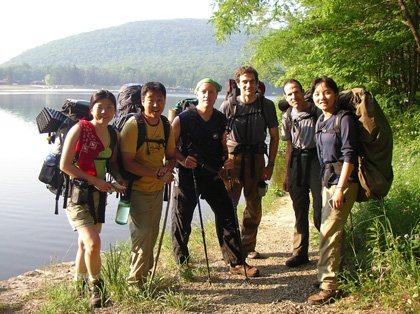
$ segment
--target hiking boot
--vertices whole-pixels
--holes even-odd
[[[238,275],[242,275],[245,276],[245,270],[246,268],[246,275],[249,277],[258,277],[259,275],[259,270],[255,267],[253,267],[247,264],[245,264],[245,267],[243,264],[241,265],[230,266],[230,273]]]
[[[96,279],[90,282],[90,286],[91,296],[89,300],[89,303],[91,307],[96,308],[103,307],[104,302],[105,298],[105,293],[104,284],[102,280],[100,279]]]
[[[252,259],[258,259],[262,258],[259,252],[255,251],[252,251],[248,253],[247,258]]]
[[[309,263],[309,260],[307,256],[292,256],[292,257],[288,259],[285,263],[286,266],[292,268],[297,267],[304,264]]]
[[[340,290],[322,290],[317,294],[313,295],[308,298],[308,303],[312,305],[321,305],[329,303],[333,303],[340,295]]]
[[[321,288],[320,287],[320,285],[321,283],[317,281],[318,282],[314,282],[312,285],[312,287],[316,288],[317,289]]]

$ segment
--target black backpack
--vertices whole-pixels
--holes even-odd
[[[132,117],[136,118],[138,129],[138,135],[136,147],[137,151],[144,142],[157,142],[154,140],[150,140],[146,138],[146,126],[143,118],[141,114],[144,110],[144,108],[141,103],[141,92],[142,84],[130,83],[122,86],[121,87],[118,93],[117,100],[117,110],[116,115],[111,124],[119,131],[121,131],[128,120]],[[133,182],[136,180],[140,179],[140,177],[124,169],[121,153],[118,153],[118,161],[119,169],[123,178],[128,181],[128,186],[124,194],[123,198],[129,201]],[[157,141],[166,147],[170,132],[170,124],[168,120],[165,116],[161,115],[161,119],[163,123],[164,131],[164,139],[158,140]]]
[[[156,140],[147,138],[146,133],[147,128],[143,116],[139,113],[130,113],[128,118],[124,120],[124,124],[120,127],[122,128],[127,120],[133,116],[134,116],[137,122],[138,133],[136,148],[137,151],[145,142],[153,142],[161,144],[166,147],[169,138],[171,125],[167,117],[162,115],[161,114],[160,118],[163,124],[164,134],[164,139],[160,139]],[[129,202],[130,199],[133,182],[141,178],[142,177],[125,170],[122,158],[122,154],[120,152],[117,157],[120,172],[124,180],[128,182],[127,188],[123,194],[122,198]]]
[[[56,110],[45,106],[36,118],[39,134],[48,133],[47,139],[49,144],[54,144],[52,149],[45,159],[38,177],[40,181],[46,184],[47,189],[55,195],[56,204],[55,205],[55,214],[58,214],[58,201],[60,196],[63,195],[63,208],[66,208],[70,185],[69,176],[60,170],[60,162],[64,140],[71,127],[81,119],[90,120],[89,105],[89,101],[81,100],[67,99],[63,105],[61,110]],[[117,136],[113,127],[109,126],[111,137],[111,147],[114,147],[117,140]]]
[[[119,131],[121,131],[127,120],[137,113],[143,111],[143,107],[141,104],[141,91],[142,85],[138,84],[130,83],[122,86],[119,91],[117,97],[117,108],[115,117],[112,122],[112,125]]]

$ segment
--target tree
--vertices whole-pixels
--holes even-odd
[[[308,86],[313,78],[320,75],[331,75],[343,89],[361,85],[377,94],[396,96],[399,100],[398,109],[405,110],[414,104],[418,98],[420,65],[420,55],[404,14],[398,1],[384,0],[298,0],[290,1],[246,0],[239,5],[233,0],[215,0],[215,13],[211,19],[217,30],[216,37],[220,40],[226,39],[229,35],[243,28],[249,32],[256,31],[260,32],[269,29],[255,45],[255,52],[250,61],[261,73],[262,77],[281,85],[284,78],[295,77]],[[412,23],[418,23],[418,0],[403,1],[410,14]]]
[[[403,23],[408,26],[412,33],[416,42],[417,46],[417,50],[420,51],[420,39],[419,30],[420,26],[419,11],[419,2],[418,0],[414,1],[412,1],[413,6],[410,11],[410,9],[406,4],[404,0],[398,0],[399,5],[400,3],[401,10],[403,13],[406,19]]]

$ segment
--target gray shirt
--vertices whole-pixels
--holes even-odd
[[[312,104],[305,110],[299,112],[294,108],[291,109],[290,116],[289,113],[290,108],[283,114],[282,121],[282,133],[281,140],[286,141],[291,140],[293,148],[302,149],[312,149],[316,147],[315,138],[315,131],[316,117],[311,117],[311,111],[313,111]]]
[[[275,107],[272,101],[264,97],[262,102],[264,103],[260,104],[261,98],[257,97],[256,101],[250,104],[245,104],[240,101],[240,97],[238,95],[235,111],[235,115],[236,117],[230,125],[231,131],[228,135],[228,145],[230,149],[236,143],[253,145],[258,143],[265,142],[267,134],[267,128],[271,128],[278,127],[279,125]],[[231,117],[229,101],[225,100],[221,105],[220,110],[223,113],[229,118]],[[261,111],[261,105],[264,107]]]

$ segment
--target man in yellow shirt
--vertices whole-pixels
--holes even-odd
[[[148,272],[153,268],[153,249],[158,236],[163,200],[163,184],[172,182],[173,178],[172,170],[175,164],[175,142],[172,128],[166,141],[163,123],[168,123],[166,118],[161,117],[166,101],[166,89],[160,82],[148,82],[141,88],[141,101],[144,109],[139,118],[143,120],[146,132],[145,139],[141,146],[137,147],[139,132],[137,117],[130,118],[124,126],[121,132],[121,151],[123,163],[125,170],[139,177],[132,185],[129,227],[132,245],[130,263],[130,270],[127,280],[130,285],[137,285],[141,287],[146,281]]]

